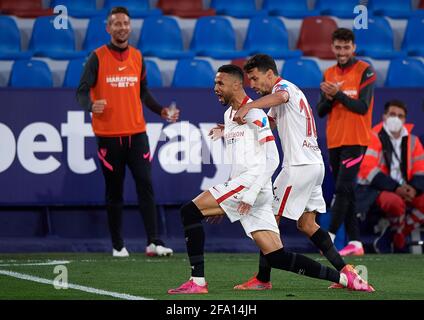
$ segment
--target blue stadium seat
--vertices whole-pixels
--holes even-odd
[[[54,22],[55,16],[48,16],[46,17],[38,17],[35,21],[29,46],[30,50],[34,51],[34,55],[38,56],[49,57],[55,59],[72,59],[86,56],[86,51],[75,51],[75,35],[70,21],[68,20],[68,29],[56,29],[54,26]]]
[[[153,15],[162,15],[162,11],[159,9],[154,9],[150,8],[149,0],[105,0],[104,4],[104,8],[109,11],[112,7],[122,6],[127,8],[129,12],[131,18],[144,18]]]
[[[163,86],[162,81],[161,73],[157,65],[154,61],[150,60],[144,60],[146,69],[147,71],[147,83],[150,88],[156,88],[161,87]]]
[[[377,59],[388,59],[399,58],[405,56],[404,52],[395,51],[394,44],[393,32],[387,20],[382,17],[374,17],[368,19],[368,29],[354,29],[355,36],[355,40],[357,47],[356,51],[357,55],[368,56]]]
[[[345,0],[341,1],[325,0],[317,0],[315,5],[315,9],[320,12],[321,15],[328,15],[335,16],[341,18],[352,18],[357,15],[353,13],[354,7],[360,4],[360,0]]]
[[[320,14],[317,10],[309,10],[308,7],[307,0],[264,0],[263,5],[263,9],[267,11],[269,15],[278,16],[283,16],[289,18],[302,18],[310,16],[315,16]]]
[[[412,16],[417,17],[424,17],[424,8],[420,9],[419,9],[412,11]]]
[[[244,49],[250,54],[265,53],[276,59],[296,58],[302,55],[302,50],[290,50],[288,47],[288,35],[284,24],[281,19],[274,17],[257,17],[250,20],[244,45]]]
[[[92,17],[106,14],[106,10],[102,9],[96,9],[96,0],[52,0],[50,7],[53,8],[58,5],[62,5],[66,6],[68,11],[68,15],[79,18],[88,18]]]
[[[411,17],[408,22],[407,27],[405,32],[402,46],[402,50],[403,50],[412,56],[424,56],[424,15],[421,17]]]
[[[90,52],[99,47],[110,42],[111,36],[107,33],[106,29],[107,21],[107,17],[104,16],[100,17],[95,17],[90,19],[87,29],[85,39],[83,45],[83,49],[88,52]]]
[[[301,88],[318,88],[323,78],[322,74],[317,63],[313,60],[307,59],[291,59],[285,61],[283,66],[282,73],[281,72],[282,77],[295,84]]]
[[[410,58],[403,59],[396,59],[391,61],[387,75],[386,80],[385,86],[390,87],[419,87],[424,88],[424,63],[418,59]]]
[[[13,19],[7,16],[0,16],[0,31],[1,29],[0,38],[0,60],[9,60],[28,59],[32,56],[32,52],[21,52],[21,39],[20,32],[16,23]]]
[[[268,11],[262,10],[256,10],[256,4],[255,0],[212,0],[210,6],[216,10],[216,14],[221,15],[225,15],[232,16],[238,18],[248,18],[253,17],[259,15],[266,15]]]
[[[45,62],[37,60],[20,60],[14,62],[11,72],[9,82],[9,86],[19,88],[49,88],[53,86],[52,74],[48,66]]]
[[[139,40],[138,47],[145,56],[154,56],[165,59],[171,59],[192,58],[195,54],[192,52],[184,51],[181,31],[177,21],[173,18],[166,16],[156,16],[152,17],[149,17],[144,20],[141,34]]]
[[[202,56],[209,56],[218,59],[233,59],[247,56],[247,52],[243,51],[237,51],[236,48],[235,32],[229,20],[223,17],[203,17],[198,19],[196,23],[190,47],[191,50]]]
[[[70,60],[67,67],[65,74],[63,85],[63,87],[68,88],[77,88],[81,77],[86,60],[85,58],[81,59],[78,59]]]
[[[183,59],[178,61],[175,70],[172,83],[172,86],[178,88],[194,88],[196,87],[213,88],[214,84],[215,73],[211,66],[209,62],[205,60],[195,59]]]
[[[394,18],[409,18],[412,12],[412,8],[411,1],[407,0],[400,1],[398,0],[371,0],[370,3],[370,10],[374,15],[383,16],[388,16]]]

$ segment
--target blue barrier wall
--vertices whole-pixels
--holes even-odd
[[[103,178],[98,168],[95,139],[92,134],[89,114],[84,113],[76,102],[74,91],[65,89],[43,90],[0,90],[0,226],[0,251],[97,251],[110,250],[105,212],[103,208],[104,190]],[[181,110],[181,123],[169,124],[147,110],[148,131],[152,158],[154,186],[160,214],[160,232],[178,250],[184,250],[184,245],[177,207],[214,184],[222,182],[228,177],[229,167],[222,158],[222,141],[211,142],[207,135],[209,129],[222,119],[225,108],[219,104],[211,89],[153,89],[153,93],[161,103],[168,104],[175,100]],[[373,124],[380,121],[384,103],[393,98],[404,100],[409,106],[408,120],[416,124],[414,134],[424,136],[423,91],[418,89],[376,89]],[[226,221],[218,227],[207,225],[206,230],[209,241],[206,249],[220,251],[255,251],[255,246],[247,240],[241,227],[232,225]],[[136,197],[132,178],[126,178],[125,197],[127,205],[124,227],[125,236],[131,238],[144,237],[144,229],[135,205]],[[290,247],[303,251],[311,250],[310,243],[296,231],[295,225],[289,220],[282,224],[283,238]],[[325,143],[325,120],[315,116],[320,144],[326,164],[328,159]],[[328,203],[334,190],[328,166],[323,190]],[[304,90],[310,104],[314,110],[319,94],[319,90]],[[135,240],[127,246],[134,250],[142,250],[145,243]],[[41,239],[36,246],[34,239]],[[75,239],[85,239],[81,243]]]
[[[95,139],[92,134],[89,115],[83,112],[77,104],[72,90],[0,90],[1,105],[0,112],[0,184],[2,188],[0,195],[0,205],[33,204],[102,204],[104,191],[103,178],[98,168]],[[150,112],[146,112],[153,168],[154,186],[158,203],[180,203],[189,199],[211,186],[224,180],[229,176],[228,165],[224,163],[221,140],[212,144],[207,135],[209,129],[217,122],[222,122],[224,107],[219,104],[212,91],[208,89],[157,89],[153,92],[160,102],[166,104],[175,100],[181,109],[181,123],[169,124]],[[406,101],[410,110],[408,118],[417,124],[414,132],[418,135],[423,135],[423,96],[421,90],[408,90],[378,89],[376,93],[376,103],[373,120],[374,125],[381,117],[384,102],[389,99],[396,98]],[[325,120],[315,116],[320,145],[327,163],[327,154],[325,144]],[[132,179],[127,179],[125,200],[129,203],[136,203],[136,198]],[[314,110],[318,96],[318,90],[305,90],[310,103]],[[325,190],[331,189],[331,180],[327,177]]]

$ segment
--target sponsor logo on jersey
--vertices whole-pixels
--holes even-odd
[[[283,91],[287,91],[288,85],[286,84],[277,84],[275,88],[275,92]]]
[[[261,128],[265,127],[267,123],[267,117],[263,117],[262,121],[258,120],[254,120],[256,121],[252,122]]]
[[[348,90],[343,90],[343,93],[350,97],[356,97],[358,93],[359,92],[355,89],[350,89],[352,90],[346,89]]]
[[[311,144],[311,143],[305,140],[304,141],[302,147],[310,148],[311,150],[316,151],[320,151],[320,150],[319,146]]]
[[[138,76],[107,76],[106,79],[106,83],[110,84],[113,87],[123,88],[127,87],[131,87],[135,86],[138,82]]]
[[[242,131],[237,131],[235,132],[230,132],[225,134],[225,139],[230,139],[242,137],[244,136],[244,132]]]

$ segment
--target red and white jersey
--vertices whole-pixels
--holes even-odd
[[[248,188],[256,181],[259,173],[263,171],[263,168],[266,164],[266,153],[263,144],[264,142],[275,143],[275,139],[270,128],[268,118],[265,112],[260,109],[250,109],[245,118],[247,124],[241,125],[232,120],[236,112],[231,106],[225,111],[224,120],[225,127],[224,131],[225,149],[226,155],[231,165],[231,170],[230,179],[235,180],[242,185]],[[246,97],[242,105],[253,100]],[[266,186],[271,189],[271,178]]]
[[[272,94],[279,91],[285,91],[289,94],[289,98],[288,102],[271,108],[268,113],[269,117],[276,122],[279,136],[282,144],[282,148],[284,155],[283,166],[314,164],[323,164],[321,152],[317,142],[317,132],[312,110],[304,94],[297,86],[290,82],[279,77],[272,90]]]

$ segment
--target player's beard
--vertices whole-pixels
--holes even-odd
[[[271,92],[268,92],[264,90],[259,90],[260,97],[261,96],[263,97],[266,96]]]
[[[219,98],[219,102],[224,106],[227,106],[229,104],[229,100],[226,96],[222,95],[219,95],[218,98]]]

